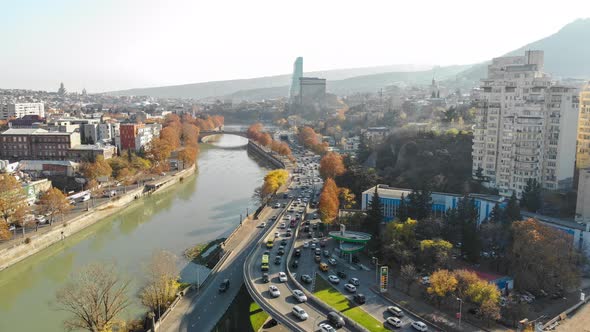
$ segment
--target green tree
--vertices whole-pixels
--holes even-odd
[[[507,204],[506,208],[504,212],[504,221],[507,225],[509,228],[513,221],[521,220],[520,208],[518,202],[515,192],[513,192]]]
[[[536,212],[540,209],[542,205],[541,186],[536,179],[529,178],[524,189],[522,193],[522,197],[520,202],[521,206],[532,212]]]
[[[368,207],[367,216],[365,219],[365,225],[364,229],[373,236],[373,240],[369,242],[369,249],[373,252],[377,253],[381,247],[381,237],[380,230],[381,224],[383,220],[383,208],[378,191],[378,186],[375,186],[375,190]]]
[[[458,202],[458,217],[461,222],[462,245],[461,250],[462,254],[466,255],[469,260],[476,263],[479,260],[481,248],[481,240],[479,236],[477,220],[478,214],[474,199],[471,199],[465,196]]]
[[[500,207],[499,203],[496,203],[490,214],[489,221],[493,223],[501,223],[504,217],[504,214],[501,207]]]
[[[431,192],[426,185],[425,188],[417,191],[412,191],[408,196],[408,210],[409,216],[415,219],[420,220],[426,219],[431,214],[432,208],[432,203]]]
[[[408,210],[408,206],[404,195],[402,192],[402,195],[400,199],[400,202],[397,213],[397,219],[400,221],[404,221],[410,218]]]

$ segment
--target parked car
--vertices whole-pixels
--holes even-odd
[[[262,222],[257,226],[260,228],[265,228],[266,226],[266,222]]]
[[[265,273],[262,274],[262,282],[264,283],[268,283],[269,281],[269,274],[265,272]]]
[[[306,296],[301,290],[296,289],[294,290],[293,291],[293,295],[297,300],[298,302],[302,303],[307,301],[307,297]]]
[[[351,278],[349,281],[349,283],[353,285],[358,286],[360,285],[360,280],[357,278]]]
[[[396,328],[402,327],[402,322],[399,318],[395,317],[388,317],[386,320],[386,322],[394,327],[398,327]]]
[[[411,324],[412,327],[417,330],[423,332],[427,331],[428,329],[426,324],[420,321],[413,321]]]
[[[340,279],[335,275],[330,275],[328,278],[331,283],[338,284],[340,281]]]
[[[337,328],[341,328],[341,327],[345,326],[345,322],[343,318],[338,314],[336,312],[332,311],[333,312],[328,313],[327,318],[331,325],[332,325]]]
[[[321,332],[334,332],[337,330],[332,327],[332,326],[327,323],[323,323],[319,325],[319,327]]]
[[[274,298],[276,298],[280,296],[280,292],[278,288],[276,286],[272,285],[270,286],[269,287],[269,291],[270,295]]]
[[[430,277],[428,276],[423,276],[421,279],[421,284],[426,285],[430,285]]]
[[[298,266],[298,260],[293,260],[291,266],[293,268],[297,268]]]
[[[337,271],[337,276],[340,278],[345,279],[347,276],[345,272],[341,271]]]
[[[395,306],[388,306],[387,311],[394,315],[398,317],[400,317],[404,316],[404,314],[402,310],[399,307]]]
[[[295,258],[296,257],[300,257],[301,255],[301,251],[300,249],[296,249],[294,253]]]
[[[317,255],[315,255],[314,258],[314,260],[316,263],[320,263],[321,261],[321,256]]]
[[[281,204],[280,203],[276,203],[274,206],[274,208],[280,208],[281,206]]]
[[[287,276],[285,272],[279,272],[278,277],[280,282],[287,282]]]
[[[276,256],[275,259],[274,263],[276,264],[274,265],[280,265],[282,260],[281,261],[281,256]]]
[[[221,283],[219,287],[219,292],[221,293],[227,291],[228,288],[229,290],[230,283],[229,279],[224,279]]]
[[[358,293],[356,294],[355,294],[353,298],[355,302],[357,302],[359,304],[364,304],[366,302],[366,298],[364,294]]]
[[[305,312],[306,311],[297,305],[292,308],[292,313],[301,320],[304,320],[308,319],[308,314]]]
[[[356,292],[356,287],[354,285],[350,284],[345,284],[344,287],[348,292],[352,293]]]
[[[335,259],[333,258],[329,258],[328,261],[330,264],[331,265],[336,265],[337,263]]]

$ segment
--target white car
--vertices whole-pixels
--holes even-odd
[[[329,275],[329,278],[328,276],[329,281],[335,284],[337,284],[341,281],[340,280],[336,275]]]
[[[308,243],[310,242],[305,242],[303,245],[304,248],[308,248],[310,244]]]
[[[279,281],[282,282],[287,282],[287,276],[285,272],[279,272]]]
[[[298,301],[298,302],[302,303],[307,301],[307,297],[306,296],[301,290],[296,289],[294,290],[293,291],[293,295]]]
[[[429,276],[425,276],[421,278],[421,283],[424,285],[429,285],[430,283],[430,278]]]
[[[269,291],[270,295],[274,298],[276,298],[280,296],[280,292],[278,288],[276,286],[272,285],[270,286],[269,287]]]
[[[349,283],[354,284],[352,285],[359,286],[360,284],[360,280],[357,278],[351,278],[349,281]]]
[[[323,323],[319,325],[320,329],[321,332],[335,332],[336,330],[330,325],[326,323]]]
[[[394,327],[402,327],[402,322],[399,318],[395,317],[388,317],[386,321],[386,322]]]
[[[335,259],[333,258],[329,258],[328,261],[330,265],[336,265],[337,263]]]
[[[37,223],[42,224],[46,223],[47,221],[46,217],[43,215],[37,215],[35,218],[35,221],[36,219]]]
[[[296,305],[292,309],[292,313],[301,320],[306,320],[308,319],[308,315],[303,308],[300,307]]]
[[[286,227],[286,223],[284,222],[282,222],[280,226],[281,229],[285,229]]]
[[[280,208],[281,206],[281,204],[280,203],[276,203],[274,206],[274,208]]]
[[[266,226],[266,222],[261,222],[258,227],[261,228],[265,228]]]
[[[344,287],[346,290],[352,293],[356,292],[356,287],[354,285],[350,284],[345,284]]]
[[[318,239],[314,237],[313,239],[312,237],[312,243],[317,243],[320,241]]]
[[[404,316],[404,314],[402,310],[399,307],[395,306],[388,306],[387,310],[392,314],[398,317],[400,317]]]
[[[411,326],[415,329],[419,331],[424,332],[428,330],[427,325],[424,323],[420,321],[415,321],[411,323]]]
[[[279,237],[280,233],[279,232],[275,232],[274,235],[275,238]]]

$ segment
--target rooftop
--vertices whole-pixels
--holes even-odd
[[[400,191],[407,192],[414,191],[411,189],[390,187],[386,185],[380,184],[379,183],[378,194],[386,197],[391,194],[397,198]],[[472,193],[467,196],[473,198],[481,199],[490,201],[494,201],[498,203],[502,203],[505,198],[501,196],[497,195],[480,194]],[[463,197],[462,194],[449,193],[439,192],[432,192],[432,194],[445,195],[459,197]],[[376,187],[371,187],[363,192],[363,194],[370,194],[374,193],[374,188]]]

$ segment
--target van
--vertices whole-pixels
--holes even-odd
[[[329,268],[329,266],[325,263],[320,263],[319,267],[321,271],[326,272],[328,272]]]
[[[398,317],[400,317],[404,316],[404,314],[402,310],[399,307],[395,306],[389,306],[387,309],[389,312]]]
[[[292,308],[292,313],[301,320],[305,320],[308,318],[308,314],[305,312],[306,311],[297,305]]]

